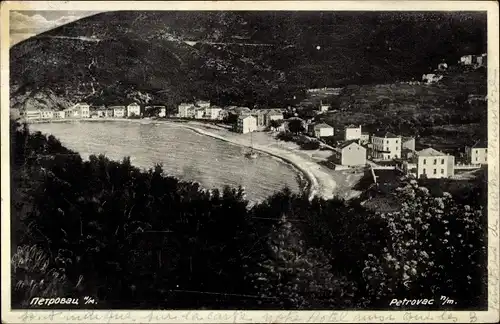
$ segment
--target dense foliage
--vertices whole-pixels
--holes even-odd
[[[248,309],[275,308],[386,308],[392,298],[446,294],[460,303],[454,307],[484,307],[486,271],[485,211],[470,202],[475,196],[463,196],[460,201],[446,193],[430,193],[408,181],[394,194],[400,201],[400,211],[390,214],[376,214],[363,207],[360,201],[309,199],[305,193],[293,194],[289,189],[276,193],[263,202],[249,208],[242,189],[205,190],[195,183],[186,183],[164,175],[160,165],[144,172],[132,166],[127,158],[120,162],[111,161],[103,156],[92,156],[86,162],[76,153],[65,148],[52,136],[46,137],[39,133],[30,134],[26,128],[12,122],[11,131],[12,216],[12,263],[13,307],[24,307],[31,296],[96,296],[102,308],[149,308],[153,309],[242,308]]]

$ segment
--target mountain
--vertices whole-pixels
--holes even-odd
[[[423,12],[256,12],[119,11],[97,14],[54,29],[14,45],[10,50],[11,84],[11,106],[22,109],[29,100],[42,106],[55,100],[42,99],[58,97],[58,103],[82,100],[97,104],[122,102],[125,98],[145,103],[159,102],[172,106],[183,100],[198,98],[209,99],[218,104],[283,105],[291,103],[294,95],[300,100],[305,88],[383,82],[418,77],[443,60],[454,64],[464,54],[486,52],[486,14],[475,13]]]

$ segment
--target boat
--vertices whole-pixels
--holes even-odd
[[[246,158],[253,159],[257,158],[258,155],[257,154],[254,150],[253,148],[252,133],[251,134],[251,142],[250,151],[246,152],[245,155]]]

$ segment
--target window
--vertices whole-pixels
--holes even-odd
[[[385,151],[389,151],[389,148],[387,147],[386,146]]]
[[[436,165],[437,163],[437,159],[434,159],[433,163],[434,162],[433,164]]]
[[[389,140],[386,140],[386,144],[389,144]]]
[[[437,174],[437,169],[433,169],[433,174]]]
[[[441,164],[443,165],[445,163],[445,159],[441,159]]]
[[[478,157],[476,156],[475,160],[478,161]]]
[[[427,169],[423,168],[423,174],[426,174],[426,170]]]
[[[396,150],[398,150],[398,147],[396,147]]]
[[[423,163],[425,166],[426,162],[426,159],[423,159]]]
[[[441,169],[441,174],[444,174],[444,169]]]

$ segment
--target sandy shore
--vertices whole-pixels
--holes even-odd
[[[241,134],[232,132],[223,127],[194,121],[178,122],[167,120],[121,119],[123,118],[108,118],[104,119],[66,120],[56,120],[51,122],[105,122],[109,121],[132,122],[136,122],[146,124],[164,123],[177,127],[181,127],[189,129],[198,133],[241,146],[252,147],[256,150],[273,156],[291,164],[306,176],[309,183],[309,197],[311,200],[314,196],[318,196],[328,199],[332,198],[337,186],[336,182],[332,176],[331,170],[319,164],[310,156],[301,152],[296,145],[288,143],[284,143],[275,139],[272,135],[264,132],[258,132],[250,134]]]

